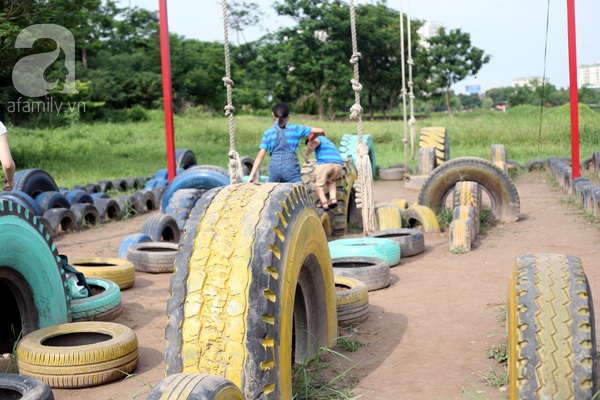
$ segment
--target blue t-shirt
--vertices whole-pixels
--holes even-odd
[[[287,124],[285,131],[286,138],[293,152],[296,152],[299,142],[302,137],[308,137],[312,127],[292,124]],[[263,135],[259,149],[263,149],[268,150],[270,156],[271,155],[274,147],[277,134],[275,126],[278,122],[275,122],[274,126],[266,130]]]
[[[315,153],[317,161],[317,164],[325,164],[332,163],[339,164],[343,165],[343,160],[341,156],[334,143],[325,137],[321,135],[318,139],[320,143],[318,147],[315,149]]]

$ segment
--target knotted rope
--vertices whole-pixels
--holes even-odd
[[[222,3],[223,18],[224,34],[224,44],[225,62],[226,76],[222,79],[227,90],[227,104],[224,108],[225,114],[228,118],[229,122],[229,136],[230,140],[229,163],[228,162],[230,182],[232,184],[240,181],[242,170],[241,164],[239,160],[239,156],[235,149],[234,118],[235,107],[232,104],[232,88],[234,84],[233,80],[231,79],[230,56],[230,51],[228,35],[228,12],[227,1],[223,0]]]
[[[415,155],[416,127],[415,128],[416,120],[414,114],[414,100],[415,98],[413,90],[414,85],[413,83],[412,68],[413,64],[412,53],[411,29],[410,8],[410,1],[408,1],[407,13],[408,49],[408,59],[407,61],[409,73],[409,79],[408,84],[409,88],[410,110],[410,117],[409,121],[411,136],[411,158],[414,159]],[[402,14],[401,19],[402,21]]]
[[[408,130],[407,113],[407,103],[406,99],[407,95],[406,82],[405,59],[404,40],[404,32],[403,9],[403,0],[400,3],[400,40],[401,62],[402,84],[401,94],[402,98],[403,110],[403,128],[404,136],[403,140],[404,148],[404,158],[405,162],[404,178],[407,178],[409,176],[408,169],[408,145],[407,134]]]
[[[352,35],[352,49],[353,53],[350,60],[353,65],[354,73],[354,79],[351,80],[352,86],[355,93],[355,103],[350,110],[350,119],[357,121],[357,130],[358,136],[356,156],[358,172],[356,201],[357,207],[361,209],[363,221],[363,230],[366,237],[375,232],[375,224],[374,205],[372,193],[372,169],[367,145],[363,142],[362,133],[362,122],[361,115],[363,110],[360,104],[360,93],[362,86],[359,82],[359,69],[358,62],[361,55],[358,51],[357,46],[356,24],[354,0],[350,0],[351,31]]]

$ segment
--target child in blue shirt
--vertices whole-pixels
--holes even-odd
[[[314,150],[317,162],[313,177],[313,181],[315,188],[315,192],[319,198],[320,202],[317,206],[326,210],[337,207],[336,188],[338,181],[342,179],[343,160],[334,143],[325,137],[325,133],[310,133],[307,140],[308,147],[304,155],[306,162],[308,162],[309,156]],[[329,203],[324,192],[325,185],[327,185],[329,196]]]

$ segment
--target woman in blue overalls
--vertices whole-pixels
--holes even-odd
[[[324,134],[324,130],[319,127],[310,127],[288,123],[290,110],[286,103],[281,102],[276,104],[273,108],[272,113],[275,122],[273,126],[265,131],[263,135],[258,154],[253,165],[248,182],[254,182],[258,170],[268,150],[270,156],[269,171],[269,182],[284,182],[301,183],[300,167],[296,152],[300,139],[304,137],[308,137],[310,133],[315,133]]]

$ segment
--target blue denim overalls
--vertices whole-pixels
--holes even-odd
[[[297,155],[291,148],[285,134],[285,129],[282,129],[275,123],[276,135],[275,142],[273,150],[270,156],[269,171],[269,182],[283,182],[302,183]]]

